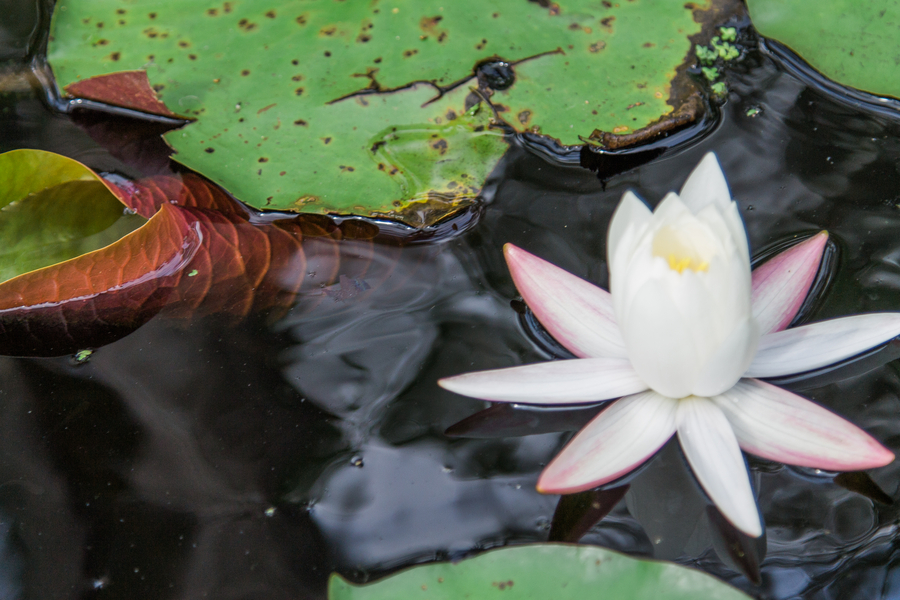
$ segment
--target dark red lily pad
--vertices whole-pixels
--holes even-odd
[[[375,234],[363,224],[348,223],[340,227],[325,217],[312,216],[254,224],[250,212],[219,188],[195,174],[150,177],[132,182],[116,178],[105,179],[73,160],[47,152],[19,151],[0,156],[10,162],[47,172],[46,182],[35,176],[24,182],[14,178],[0,194],[8,203],[48,192],[53,202],[64,202],[71,185],[90,186],[89,194],[106,196],[150,220],[138,229],[108,246],[18,275],[0,284],[0,354],[52,356],[105,345],[135,330],[159,312],[178,317],[217,314],[238,320],[253,311],[290,307],[300,289],[316,289],[323,298],[328,295],[320,287],[337,280],[341,256],[337,242],[346,237],[369,239]],[[366,259],[365,243],[353,247],[357,266]],[[306,268],[310,259],[315,260],[315,276]]]
[[[142,227],[107,247],[54,265],[23,274],[0,284],[0,354],[25,356],[48,356],[68,354],[81,349],[102,346],[134,331],[160,311],[173,291],[182,270],[194,257],[200,245],[200,239],[193,225],[194,218],[188,210],[165,206]]]

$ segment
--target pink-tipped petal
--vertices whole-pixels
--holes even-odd
[[[762,526],[741,450],[727,418],[720,408],[710,399],[691,396],[678,401],[677,426],[678,438],[686,457],[700,484],[725,518],[741,531],[753,537],[759,537],[762,533]]]
[[[537,489],[543,493],[573,493],[590,489],[623,476],[637,467],[655,453],[675,433],[675,415],[678,401],[649,391],[622,398],[615,402],[586,425],[553,460],[542,473],[537,484]]]
[[[824,231],[778,254],[755,269],[752,274],[752,301],[753,314],[763,334],[780,331],[786,328],[794,318],[802,305],[816,277],[828,238],[828,233]]]
[[[729,391],[713,399],[729,420],[740,445],[745,451],[767,459],[787,464],[837,471],[860,470],[883,466],[893,461],[894,455],[861,429],[824,408],[787,390],[756,380],[742,380]]]
[[[627,358],[620,331],[615,321],[611,298],[608,292],[570,273],[511,244],[505,244],[504,253],[516,287],[540,322],[555,339],[578,357]]]
[[[491,401],[549,405],[587,403],[617,398],[646,390],[647,386],[638,376],[627,359],[594,358],[552,361],[517,367],[464,374],[439,380],[439,385],[447,390],[463,395]]]
[[[872,313],[819,322],[768,334],[761,338],[756,357],[744,377],[752,378],[766,378],[798,373],[830,365],[863,352],[900,335],[900,313]]]

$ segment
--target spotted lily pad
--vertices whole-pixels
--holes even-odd
[[[825,76],[841,84],[878,95],[900,98],[900,48],[897,44],[897,32],[900,25],[900,5],[892,0],[874,0],[862,2],[855,0],[821,0],[814,2],[799,0],[747,0],[753,24],[761,34],[785,44]]]
[[[403,599],[454,600],[464,598],[519,600],[579,600],[589,598],[619,598],[633,600],[694,600],[701,598],[724,600],[748,600],[748,596],[702,572],[677,565],[634,558],[598,547],[557,544],[536,544],[489,551],[458,563],[433,563],[411,568],[368,585],[353,585],[337,575],[333,575],[329,583],[329,600],[388,600]]]
[[[194,121],[165,135],[178,160],[216,182],[254,208],[393,217],[416,226],[427,225],[473,202],[508,145],[511,131],[546,137],[561,145],[578,145],[588,135],[597,143],[614,147],[638,141],[691,121],[703,107],[685,68],[694,62],[692,36],[704,36],[737,4],[732,0],[711,0],[705,5],[658,0],[478,1],[397,0],[391,3],[276,0],[272,2],[181,0],[59,0],[54,10],[48,56],[59,86],[70,94],[163,114],[184,116]]]

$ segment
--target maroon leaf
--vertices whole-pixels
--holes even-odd
[[[54,265],[26,273],[0,284],[0,354],[26,356],[49,356],[67,354],[82,349],[104,345],[132,332],[158,313],[170,296],[184,266],[192,261],[200,245],[194,217],[185,209],[166,206],[144,225],[110,246]]]
[[[193,173],[188,173],[181,175],[159,175],[132,181],[110,177],[102,179],[108,188],[117,196],[122,203],[142,216],[149,218],[165,203],[186,207],[207,209],[222,213],[240,215],[247,221],[247,212],[240,203],[235,200],[218,186]]]
[[[26,158],[66,167],[48,186],[68,185],[67,177],[102,182],[99,193],[109,191],[126,206],[151,219],[139,229],[108,246],[61,263],[31,271],[0,284],[0,353],[37,356],[59,355],[103,345],[130,333],[161,311],[172,317],[218,314],[236,321],[253,311],[290,307],[301,289],[314,290],[322,299],[337,294],[349,301],[366,292],[373,282],[357,285],[352,292],[318,289],[337,281],[362,281],[374,253],[370,241],[378,232],[377,226],[351,220],[338,225],[326,217],[310,215],[255,224],[252,213],[214,184],[194,174],[154,176],[132,182],[117,177],[101,178],[87,168],[61,156],[35,151]],[[340,240],[357,239],[344,264],[352,271],[337,272],[342,262]],[[10,189],[13,194],[24,195],[29,189]],[[390,269],[381,269],[383,279],[390,275]],[[68,196],[59,193],[60,203]]]
[[[159,100],[149,81],[146,72],[142,70],[118,72],[106,75],[97,76],[75,82],[65,87],[65,91],[69,96],[91,100],[162,116],[177,118],[184,118],[170,111],[163,102]]]

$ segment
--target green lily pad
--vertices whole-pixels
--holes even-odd
[[[841,84],[878,95],[900,98],[900,48],[897,44],[897,32],[900,27],[900,4],[893,0],[818,0],[814,2],[803,0],[747,0],[752,22],[761,34],[785,44],[825,76]]]
[[[143,71],[167,109],[196,121],[165,136],[177,153],[174,158],[218,183],[254,208],[392,217],[417,226],[427,225],[476,200],[485,180],[507,148],[509,131],[542,135],[564,145],[580,145],[587,135],[607,145],[635,142],[688,121],[701,109],[697,90],[683,69],[694,61],[691,36],[702,34],[701,19],[712,32],[713,22],[736,3],[732,0],[710,0],[706,7],[670,1],[631,0],[613,3],[585,0],[562,2],[513,0],[481,1],[396,0],[390,3],[319,0],[274,0],[270,2],[187,0],[59,0],[53,13],[48,58],[61,88],[84,94],[84,84],[114,73]],[[105,86],[101,99],[128,105],[128,95]],[[145,93],[139,108],[155,104]]]
[[[43,267],[53,265],[112,244],[145,223],[146,219],[134,214],[126,214],[125,208],[92,171],[76,161],[53,153],[30,150],[17,150],[0,154],[0,239],[4,240],[0,252],[0,282]]]
[[[748,600],[748,596],[726,584],[700,571],[678,565],[634,558],[598,547],[557,544],[536,544],[492,550],[458,563],[432,563],[407,569],[372,584],[354,586],[336,574],[329,581],[329,600],[415,600],[456,600],[466,598],[516,600],[580,600],[590,598],[641,600],[695,600],[699,599],[734,600]]]

